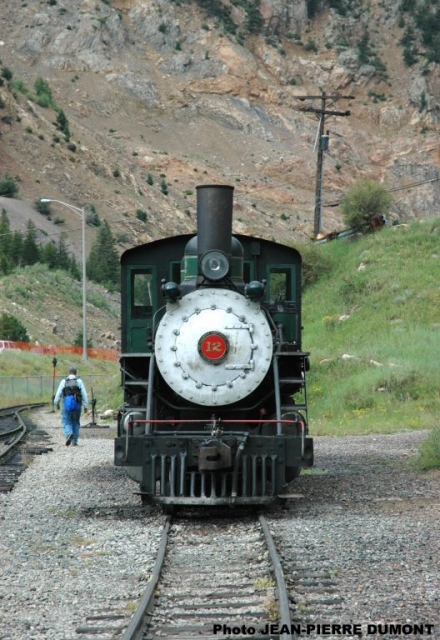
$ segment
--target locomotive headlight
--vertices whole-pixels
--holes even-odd
[[[265,283],[257,281],[253,281],[245,285],[245,293],[246,297],[250,298],[251,300],[256,301],[260,300],[263,296],[265,291]]]
[[[222,251],[210,251],[203,255],[200,262],[200,268],[203,275],[208,279],[212,281],[217,281],[223,279],[228,274],[230,267],[227,256]]]
[[[176,302],[181,296],[181,290],[178,284],[174,282],[170,281],[162,284],[161,289],[162,294],[164,295],[169,302]]]

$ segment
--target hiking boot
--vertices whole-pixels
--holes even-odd
[[[72,446],[78,446],[78,444],[75,440],[72,444]]]
[[[65,445],[68,446],[71,444],[73,437],[73,433],[71,433],[66,439]]]

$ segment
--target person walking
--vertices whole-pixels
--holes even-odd
[[[77,375],[77,369],[74,367],[70,367],[68,376],[61,381],[54,398],[54,404],[59,410],[61,398],[63,403],[61,414],[61,421],[64,433],[66,439],[65,443],[67,447],[72,443],[77,447],[80,429],[80,419],[82,407],[87,414],[88,406],[88,398],[84,383]]]

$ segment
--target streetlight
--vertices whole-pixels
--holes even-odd
[[[80,208],[62,201],[53,199],[42,198],[39,200],[43,203],[49,203],[51,202],[58,203],[72,210],[80,216],[82,221],[82,282],[83,304],[83,352],[82,359],[87,362],[87,331],[86,308],[86,250],[85,227],[85,208]]]

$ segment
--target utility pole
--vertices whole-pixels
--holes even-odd
[[[338,111],[326,109],[326,101],[330,100],[334,101],[342,99],[347,99],[352,100],[355,96],[328,95],[323,91],[320,96],[294,96],[301,101],[308,100],[312,100],[321,99],[321,108],[309,107],[301,107],[300,110],[306,112],[311,112],[316,113],[319,117],[318,143],[317,164],[317,170],[315,192],[314,229],[314,238],[320,233],[321,225],[322,195],[323,173],[323,165],[324,151],[328,149],[329,131],[324,135],[325,115],[344,116],[349,116],[351,111]]]

